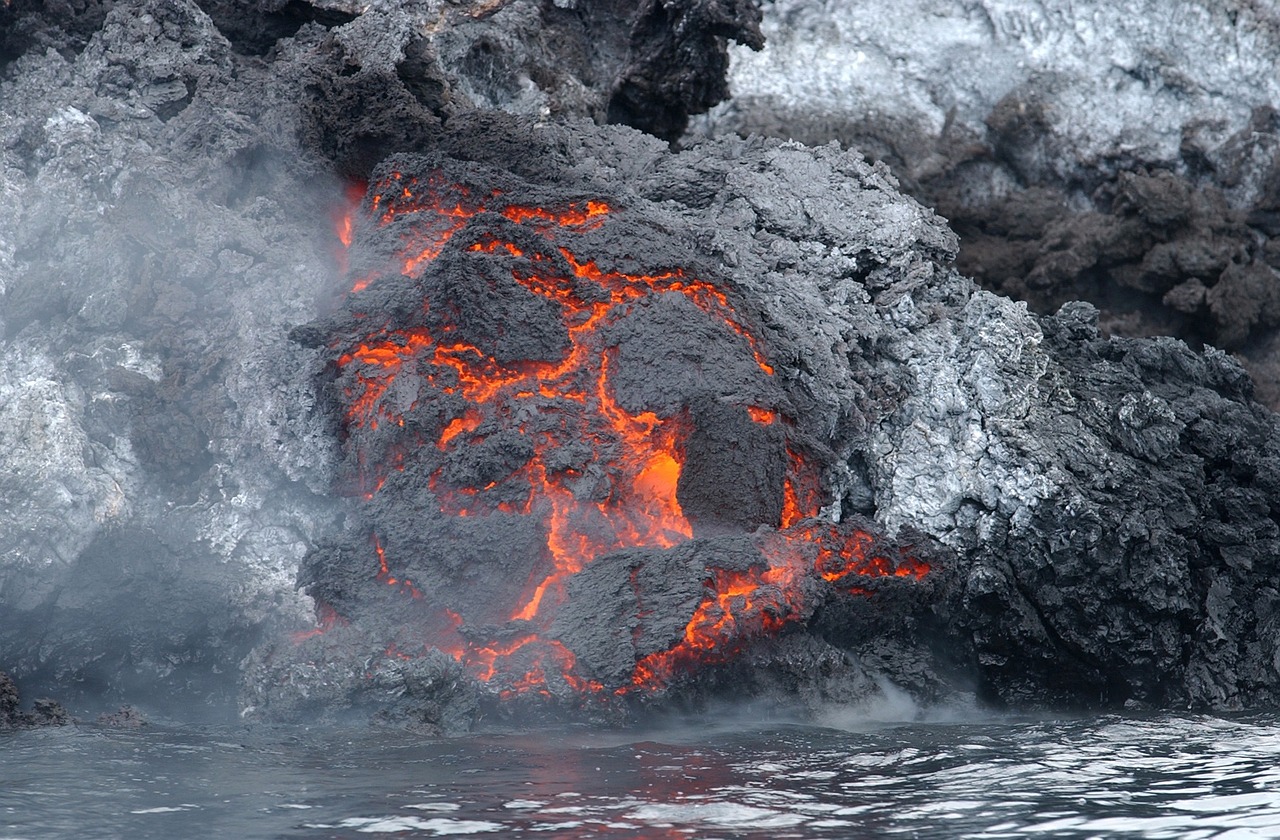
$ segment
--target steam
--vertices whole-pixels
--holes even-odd
[[[972,697],[958,695],[939,703],[922,702],[907,691],[883,677],[875,677],[876,691],[857,703],[829,705],[818,710],[810,719],[814,724],[848,732],[863,732],[881,729],[888,725],[915,723],[932,723],[947,724],[988,722],[995,715],[990,708],[979,705]]]
[[[3,190],[11,231],[0,251],[3,328],[0,352],[0,585],[7,599],[0,617],[0,650],[25,689],[89,707],[135,702],[163,711],[185,710],[193,693],[213,704],[217,716],[231,712],[237,685],[226,664],[244,656],[265,628],[310,615],[309,599],[290,594],[297,563],[335,515],[328,493],[333,461],[331,438],[307,385],[317,362],[286,338],[289,326],[313,316],[316,298],[338,269],[323,230],[325,208],[338,202],[338,184],[299,178],[285,157],[262,151],[199,174],[176,168],[157,153],[117,162],[125,131],[68,106],[40,126],[44,142]],[[82,178],[88,170],[103,173],[97,181]]]

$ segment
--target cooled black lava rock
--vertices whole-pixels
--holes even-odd
[[[615,81],[608,103],[608,121],[630,125],[671,141],[683,135],[690,115],[701,113],[729,97],[727,39],[731,39],[759,51],[765,42],[760,30],[761,12],[756,0],[678,0],[674,2],[650,0],[639,4],[634,14],[628,64]]]
[[[1194,345],[1207,342],[1241,356],[1258,384],[1261,403],[1280,409],[1280,253],[1275,244],[1280,206],[1280,95],[1273,70],[1280,30],[1275,8],[1244,0],[1228,0],[1208,6],[1187,0],[1144,0],[1121,7],[1096,1],[1011,5],[943,0],[865,0],[855,5],[812,0],[777,0],[766,5],[762,28],[770,43],[760,54],[736,47],[730,81],[736,96],[696,127],[700,136],[727,131],[760,133],[818,145],[836,139],[890,165],[907,193],[946,217],[962,241],[956,267],[984,287],[1025,301],[1041,315],[1081,298],[1098,306],[1103,333],[1127,336],[1175,335]]]
[[[755,0],[648,0],[638,3],[627,0],[504,0],[457,3],[434,0],[428,3],[375,5],[325,43],[329,67],[309,80],[303,105],[311,145],[333,159],[344,173],[363,178],[385,154],[429,148],[441,139],[439,127],[458,117],[495,111],[628,124],[673,140],[683,132],[690,114],[699,114],[727,97],[728,44],[731,39],[758,49],[763,43],[759,28],[760,11]],[[210,4],[237,8],[232,16],[244,24],[243,4]],[[245,42],[232,34],[233,45]],[[278,7],[274,0],[259,5]]]
[[[685,363],[718,371],[705,381],[660,366],[706,315],[693,307],[684,321],[663,322],[663,309],[636,304],[630,318],[647,322],[645,347],[675,342],[645,363],[660,387],[631,407],[670,417],[707,395],[716,406],[764,400],[784,417],[785,441],[819,467],[826,516],[871,508],[870,534],[916,529],[911,548],[933,569],[894,597],[874,592],[861,619],[847,606],[858,599],[817,597],[780,633],[816,636],[858,653],[846,668],[814,668],[808,696],[830,696],[888,679],[935,698],[973,690],[990,701],[1021,706],[1186,706],[1221,709],[1272,705],[1277,699],[1275,591],[1278,429],[1274,415],[1252,401],[1248,375],[1218,350],[1195,353],[1177,340],[1101,339],[1094,308],[1076,303],[1045,319],[984,291],[945,266],[956,241],[935,216],[897,196],[883,174],[852,153],[767,141],[720,141],[673,154],[638,135],[586,125],[505,129],[527,140],[523,155],[501,142],[467,145],[463,128],[451,140],[466,160],[397,158],[382,172],[492,189],[502,197],[487,213],[450,211],[457,226],[435,259],[398,276],[414,229],[439,232],[439,223],[397,214],[383,227],[368,203],[352,254],[353,274],[377,277],[330,316],[295,334],[336,361],[326,399],[347,430],[348,470],[403,457],[366,504],[347,537],[309,557],[303,583],[358,623],[405,595],[379,580],[370,541],[403,532],[387,573],[450,590],[465,580],[484,592],[481,609],[509,603],[530,581],[514,571],[542,548],[543,528],[496,509],[482,527],[435,489],[413,459],[441,463],[437,438],[465,409],[430,402],[422,385],[374,400],[404,411],[405,425],[349,425],[376,366],[349,361],[398,329],[439,331],[476,296],[503,307],[502,278],[528,275],[536,264],[572,283],[556,252],[576,266],[591,258],[602,273],[656,273],[677,267],[723,291],[774,374],[752,374],[782,395],[742,385],[716,390],[739,375],[710,344]],[[601,558],[565,585],[610,616],[599,626],[645,629],[635,597],[636,575],[653,568],[666,587],[648,621],[676,628],[727,589],[714,575],[739,569],[719,540],[696,533],[686,549],[643,548]],[[458,334],[507,359],[557,359],[567,345],[539,296],[527,294],[522,308],[491,322],[461,318]],[[570,596],[553,632],[577,655],[578,676],[615,685],[665,644],[676,650],[678,633],[651,647],[574,637],[587,620]],[[457,487],[496,491],[533,456],[497,426],[479,424]],[[599,225],[540,246],[503,212],[508,203],[563,210],[593,199],[614,208]],[[769,485],[771,442],[753,442],[761,473],[728,458],[724,492]],[[720,521],[740,532],[777,527],[768,493],[747,493],[742,506],[760,518]],[[774,629],[761,618],[724,659],[744,663]],[[721,415],[708,411],[707,441],[740,439]],[[423,455],[400,448],[406,430],[421,435]],[[520,624],[503,631],[510,644],[538,628]],[[689,670],[678,685],[696,696],[700,677]],[[524,491],[491,502],[521,508]],[[619,400],[637,399],[622,380],[613,386]],[[706,673],[724,675],[739,666],[712,662]],[[437,356],[413,377],[436,378]],[[733,685],[766,685],[739,672]]]
[[[1166,334],[1244,354],[1258,380],[1262,401],[1275,408],[1280,398],[1273,347],[1280,321],[1280,253],[1272,243],[1280,197],[1280,153],[1254,147],[1252,137],[1275,136],[1280,125],[1272,108],[1256,112],[1253,124],[1218,152],[1219,166],[1209,173],[1137,166],[1107,178],[1093,190],[1087,207],[1069,197],[1075,186],[1037,185],[976,204],[968,196],[970,189],[959,175],[941,176],[919,187],[919,195],[951,220],[963,243],[956,266],[990,289],[1027,301],[1037,311],[1050,313],[1069,300],[1088,299],[1105,311],[1103,328],[1118,336]],[[1247,206],[1233,206],[1222,187],[1238,182],[1267,155],[1260,194]]]
[[[9,730],[39,726],[60,726],[69,724],[72,719],[57,701],[46,698],[36,699],[30,712],[23,712],[17,687],[9,675],[0,670],[0,732]]]
[[[16,724],[20,714],[20,698],[16,686],[7,674],[0,672],[0,728],[13,728]]]
[[[299,559],[341,514],[331,495],[336,448],[310,386],[315,354],[287,341],[288,328],[313,318],[316,292],[337,269],[332,213],[341,203],[340,176],[366,177],[371,167],[393,151],[447,144],[443,125],[481,121],[492,108],[604,117],[614,83],[630,65],[634,7],[617,16],[531,0],[503,3],[394,3],[132,0],[49,2],[0,2],[0,278],[0,659],[24,685],[94,711],[132,701],[173,714],[233,714],[239,665],[260,637],[304,620],[311,603],[291,590]],[[683,54],[705,66],[724,54],[722,37],[684,28],[680,42],[712,46],[709,56]]]
[[[125,705],[113,712],[100,713],[95,722],[100,725],[119,729],[138,730],[148,725],[147,719],[133,707],[129,705]]]
[[[381,165],[354,224],[351,292],[332,315],[294,331],[297,341],[324,348],[335,365],[324,395],[343,429],[347,485],[363,497],[360,516],[341,538],[316,547],[301,569],[300,583],[344,624],[344,639],[383,639],[392,657],[410,659],[434,648],[450,649],[498,697],[546,693],[574,706],[665,691],[677,681],[684,699],[725,686],[713,673],[774,631],[797,632],[829,601],[870,596],[903,610],[893,592],[928,572],[930,594],[949,578],[945,559],[926,563],[913,550],[908,583],[875,580],[896,571],[895,547],[875,543],[873,523],[822,526],[799,521],[818,512],[816,490],[797,502],[797,485],[821,468],[803,452],[831,453],[794,400],[814,397],[779,375],[770,360],[797,337],[763,331],[769,313],[723,266],[696,257],[685,221],[603,177],[569,175],[578,134],[617,148],[656,149],[636,133],[581,126],[543,131],[540,143],[505,161],[396,156]],[[316,652],[282,646],[269,656],[253,705],[269,715],[294,707],[294,685],[273,675],[291,673]],[[906,629],[874,610],[846,612],[843,633],[867,648]],[[452,139],[473,158],[480,153],[456,128]],[[917,597],[920,621],[938,610]],[[520,132],[518,122],[484,128]]]

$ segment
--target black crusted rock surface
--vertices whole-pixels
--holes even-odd
[[[853,153],[762,140],[710,142],[674,155],[635,133],[584,126],[521,128],[518,122],[506,130],[531,137],[525,154],[486,153],[456,137],[467,159],[399,160],[388,166],[409,173],[444,172],[446,181],[495,183],[517,200],[607,200],[629,224],[586,232],[570,246],[621,270],[652,272],[675,265],[724,289],[761,343],[791,440],[820,464],[828,516],[872,513],[872,532],[908,534],[939,571],[905,597],[870,598],[872,619],[853,617],[847,597],[827,601],[803,622],[859,653],[847,669],[813,668],[808,692],[841,682],[852,693],[880,679],[903,682],[925,696],[954,696],[971,689],[990,701],[1018,706],[1182,706],[1225,709],[1276,703],[1275,614],[1276,417],[1253,400],[1249,377],[1221,351],[1194,352],[1177,339],[1139,340],[1100,337],[1094,308],[1075,303],[1046,318],[979,288],[947,266],[957,241],[936,216],[897,195],[888,176]],[[482,528],[450,515],[424,477],[406,465],[404,486],[393,473],[341,539],[309,556],[302,582],[347,617],[383,612],[397,593],[372,583],[371,533],[419,535],[439,525],[455,536],[431,545],[386,547],[392,574],[454,587],[453,575],[477,576],[494,604],[525,584],[502,553],[503,544],[538,551],[540,530],[498,515]],[[502,226],[495,216],[472,216],[421,274],[392,271],[330,316],[294,334],[337,355],[360,340],[359,322],[431,328],[415,310],[467,306],[462,277],[509,277],[506,252],[473,248]],[[714,587],[698,569],[728,568],[698,532],[686,549],[607,557],[581,574],[590,604],[608,604],[606,627],[638,621],[622,569],[664,568],[662,581],[680,582],[673,558],[693,551],[693,575],[666,591],[663,621],[677,628]],[[530,456],[493,427],[459,487],[498,481]],[[549,321],[547,333],[488,335],[482,323],[468,339],[514,359],[556,356],[563,342]],[[583,676],[613,680],[646,651],[583,640]],[[352,262],[366,268],[391,258],[405,229],[369,226]],[[399,430],[356,430],[346,443],[347,465],[394,446]],[[718,381],[664,392],[686,409],[703,397],[732,405]],[[353,380],[339,380],[328,399],[339,416],[351,406]],[[778,526],[764,503],[756,521],[730,523],[741,532]],[[490,563],[458,563],[455,552],[491,551]],[[428,442],[452,417],[447,409],[422,430]],[[422,406],[427,392],[410,390],[396,404]],[[570,647],[577,619],[567,617],[559,630]],[[542,316],[527,308],[520,321],[534,329]],[[525,356],[502,340],[528,341]],[[506,536],[484,548],[494,528]]]
[[[761,12],[755,0],[678,0],[674,2],[649,1],[636,4],[627,61],[613,85],[607,105],[608,122],[630,125],[671,141],[684,133],[690,114],[700,114],[729,97],[727,40],[731,39],[758,51],[765,43],[759,27]]]
[[[986,288],[1027,301],[1034,311],[1050,315],[1067,300],[1088,299],[1100,309],[1103,333],[1128,336],[1175,335],[1198,347],[1202,341],[1239,355],[1256,378],[1262,403],[1280,408],[1277,295],[1280,261],[1275,245],[1280,177],[1280,92],[1273,69],[1280,28],[1275,8],[1245,0],[1206,5],[1192,0],[1153,0],[1121,7],[1107,3],[900,2],[880,0],[851,4],[814,0],[779,0],[766,6],[763,28],[770,44],[762,53],[734,49],[731,81],[736,97],[698,127],[699,136],[725,131],[755,132],[818,144],[837,139],[891,165],[904,190],[948,219],[962,240],[956,267]]]
[[[19,693],[16,685],[10,676],[0,670],[0,732],[38,726],[62,726],[71,723],[71,718],[63,707],[55,700],[44,698],[33,700],[31,712],[22,711]]]
[[[630,61],[631,23],[548,3],[176,2],[15,2],[0,4],[0,264],[0,660],[37,692],[66,687],[67,702],[115,705],[140,698],[173,714],[210,705],[218,715],[234,711],[237,666],[263,633],[307,619],[309,602],[292,592],[297,565],[311,543],[332,527],[341,504],[330,496],[335,446],[309,386],[316,355],[288,341],[288,329],[313,317],[316,294],[338,268],[332,215],[342,205],[343,176],[362,177],[387,153],[439,143],[443,124],[494,108],[603,117],[612,85]],[[722,33],[703,37],[691,26],[681,36],[723,55]],[[607,63],[592,65],[592,47],[607,42]]]

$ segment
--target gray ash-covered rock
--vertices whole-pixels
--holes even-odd
[[[285,326],[309,315],[308,291],[334,264],[317,232],[327,225],[328,188],[291,156],[286,135],[267,141],[280,124],[270,116],[287,92],[264,83],[253,97],[230,80],[249,80],[218,32],[194,4],[117,4],[77,51],[32,50],[5,67],[0,131],[5,137],[0,197],[8,223],[0,237],[0,463],[0,593],[0,658],[23,684],[83,707],[138,699],[170,711],[207,707],[228,712],[235,696],[230,675],[269,622],[302,614],[307,605],[287,591],[298,556],[332,516],[325,465],[332,459],[323,424],[307,417],[306,361],[284,338]]]
[[[308,144],[331,159],[344,174],[363,177],[388,153],[429,148],[440,141],[442,127],[460,116],[499,112],[554,119],[581,118],[627,124],[673,140],[683,132],[690,114],[700,114],[730,95],[725,80],[730,40],[760,48],[759,11],[753,0],[692,0],[632,2],[628,0],[471,0],[461,3],[432,0],[421,4],[387,1],[359,4],[360,17],[334,31],[322,48],[327,67],[304,81]],[[244,4],[212,3],[242,22]],[[338,12],[355,4],[330,2],[314,4]]]
[[[1280,44],[1280,20],[1274,7],[1245,0],[1210,4],[1184,0],[1115,4],[1090,2],[832,2],[828,0],[780,0],[765,5],[766,50],[734,49],[731,80],[735,96],[698,127],[699,136],[726,131],[753,132],[819,144],[837,139],[891,165],[905,191],[946,217],[962,240],[956,268],[985,287],[1027,302],[1039,313],[1050,314],[1067,301],[1084,298],[1099,306],[1104,333],[1130,336],[1175,335],[1197,346],[1203,341],[1240,355],[1258,382],[1261,402],[1280,408],[1279,253],[1275,246],[1280,179],[1280,92],[1273,61]]]
[[[885,679],[937,700],[973,691],[988,701],[1023,706],[1185,706],[1220,709],[1274,705],[1280,678],[1275,661],[1276,417],[1253,401],[1247,374],[1221,351],[1193,352],[1181,341],[1101,338],[1094,308],[1074,303],[1048,318],[982,290],[947,266],[956,240],[934,215],[897,194],[886,174],[851,152],[760,140],[718,140],[674,154],[638,134],[586,125],[540,126],[491,119],[473,147],[460,128],[450,141],[466,155],[390,160],[357,216],[349,295],[331,314],[293,333],[332,360],[324,398],[344,432],[345,471],[363,502],[347,533],[308,556],[301,581],[341,619],[376,635],[411,617],[421,629],[408,658],[457,633],[456,656],[491,679],[512,662],[506,678],[478,690],[516,695],[531,684],[569,704],[592,696],[592,682],[634,698],[649,666],[661,664],[663,702],[679,702],[707,689],[781,691],[765,650],[816,664],[790,693],[855,700]],[[675,495],[693,525],[689,542],[600,549],[552,586],[566,593],[554,611],[508,611],[557,568],[530,478],[563,472],[563,488],[575,503],[610,499],[619,477],[564,441],[553,455],[525,437],[583,422],[560,394],[537,394],[580,341],[554,316],[567,298],[589,303],[590,279],[676,276],[720,289],[742,333],[720,326],[721,349],[705,330],[709,313],[670,288],[655,288],[608,316],[635,329],[603,332],[590,347],[608,361],[634,354],[652,385],[621,377],[590,398],[684,426],[678,442],[706,448],[706,467],[683,462]],[[824,584],[821,550],[880,542],[893,533],[906,547],[868,552],[894,561],[894,575],[843,576],[841,592]],[[684,658],[680,632],[723,625],[724,596],[747,606],[780,567],[804,571],[716,641],[707,656]],[[526,384],[528,411],[469,412],[484,376]],[[755,440],[732,429],[752,407],[777,412],[781,436]],[[803,488],[806,465],[818,478],[803,521],[788,519],[787,496]],[[688,490],[716,484],[737,497],[733,516],[699,515],[715,496]],[[268,656],[261,684],[300,665],[283,646]],[[426,605],[473,585],[469,615]],[[771,563],[777,541],[810,553],[805,564]],[[526,138],[522,155],[492,136],[499,129]],[[731,441],[751,439],[755,459],[733,458]],[[554,691],[528,676],[550,679],[552,661],[565,676]],[[506,316],[464,317],[481,300]],[[781,514],[776,493],[778,450],[785,455]],[[564,647],[537,659],[531,637]],[[700,354],[681,350],[688,335],[699,336]],[[582,211],[594,200],[609,208],[594,218]]]
[[[179,716],[198,708],[233,714],[239,664],[262,637],[307,619],[311,604],[292,587],[301,557],[341,514],[342,502],[331,497],[337,450],[310,386],[317,355],[288,340],[289,328],[314,317],[316,294],[339,269],[332,213],[342,205],[340,176],[363,176],[389,152],[438,144],[444,123],[495,108],[574,115],[605,112],[614,81],[629,67],[632,21],[537,2],[487,3],[206,2],[130,0],[47,3],[0,2],[0,308],[0,663],[33,691],[54,693],[79,708],[133,702]],[[563,67],[586,68],[594,42],[617,45],[597,76],[581,77]],[[699,34],[693,26],[680,38],[722,49],[724,32]]]

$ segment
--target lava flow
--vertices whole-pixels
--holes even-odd
[[[688,668],[725,661],[751,639],[776,632],[811,613],[813,580],[859,595],[866,577],[924,577],[929,566],[905,556],[894,563],[872,551],[871,535],[816,519],[823,496],[818,471],[799,453],[787,448],[779,521],[758,523],[779,530],[760,532],[760,563],[748,570],[707,569],[704,598],[671,648],[639,657],[627,683],[608,685],[581,675],[575,654],[549,631],[567,596],[567,583],[596,559],[626,549],[668,549],[695,537],[679,497],[694,423],[686,404],[644,401],[619,389],[618,370],[630,364],[614,335],[656,305],[710,320],[705,339],[751,360],[755,377],[769,386],[775,372],[758,340],[724,291],[675,267],[649,273],[604,266],[574,249],[574,238],[601,231],[619,212],[601,200],[566,201],[547,207],[507,201],[500,190],[468,187],[434,172],[421,178],[394,172],[374,183],[359,212],[347,214],[337,228],[344,247],[360,239],[362,223],[396,241],[395,268],[356,272],[347,303],[362,330],[357,339],[332,344],[360,494],[371,503],[410,459],[426,463],[426,485],[441,517],[526,517],[540,523],[545,550],[503,617],[509,626],[499,637],[477,632],[417,578],[410,582],[377,533],[372,536],[376,579],[437,611],[425,645],[449,652],[483,682],[497,681],[503,695],[550,692],[548,673],[580,695],[659,689]],[[363,311],[362,297],[416,283],[447,283],[474,271],[458,294],[479,296],[470,319],[460,301],[429,293],[395,311],[409,314],[382,322]],[[786,428],[788,420],[778,407],[747,399],[739,408],[748,426]],[[506,447],[501,465],[465,470],[456,465],[500,438]],[[525,330],[537,339],[528,353],[504,350],[502,341]],[[544,328],[525,312],[556,313]],[[518,299],[525,308],[504,317],[504,301]],[[387,655],[413,655],[393,644]],[[473,322],[486,319],[486,334]],[[449,268],[437,268],[448,252]]]

